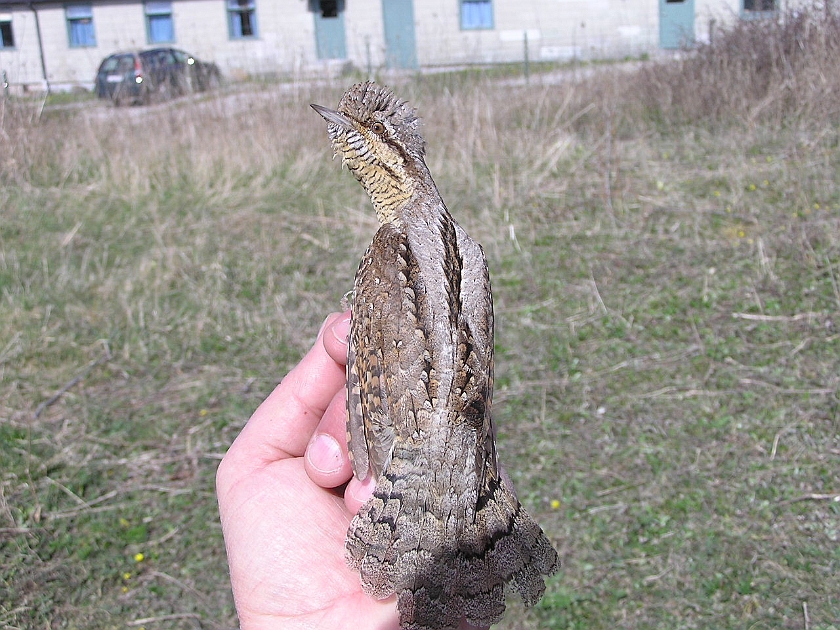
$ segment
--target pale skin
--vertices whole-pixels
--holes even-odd
[[[350,570],[344,563],[344,538],[351,519],[374,490],[369,478],[365,484],[354,478],[347,452],[345,408],[345,370],[350,311],[328,315],[313,346],[253,414],[224,457],[217,472],[217,493],[234,597],[241,630],[268,630],[357,628],[361,630],[399,630],[399,618],[394,597],[379,602],[362,593],[358,574]],[[461,629],[473,628],[463,621]]]

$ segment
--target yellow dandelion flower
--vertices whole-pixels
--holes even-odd
[[[715,190],[713,193],[714,196],[716,197],[720,197],[721,195],[720,191],[719,190]]]
[[[552,509],[559,509],[561,505],[560,501],[556,499],[552,499],[554,500],[551,500],[550,505]]]
[[[122,575],[123,580],[127,581],[131,579],[132,575],[130,572],[124,572]]]
[[[143,553],[139,552],[134,555],[134,561],[138,563],[144,561],[145,557]]]
[[[206,409],[201,409],[199,413],[200,416],[203,417],[207,415],[209,413],[207,409],[205,408]]]
[[[119,517],[119,522],[120,526],[124,528],[128,528],[130,525],[129,521],[123,517]]]
[[[756,190],[757,188],[758,187],[754,184],[752,183],[748,185],[748,190],[751,191],[751,192]]]
[[[744,238],[745,236],[745,231],[741,229],[742,230],[738,230],[737,235],[740,238]]]
[[[121,590],[123,594],[128,593],[129,589],[127,586],[122,586]]]
[[[822,207],[821,206],[819,203],[815,203],[814,202],[813,207],[816,210],[818,210]]]

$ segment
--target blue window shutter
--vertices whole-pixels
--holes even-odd
[[[90,4],[74,4],[65,6],[66,18],[68,22],[68,32],[69,42],[71,47],[91,47],[96,45],[92,8]]]
[[[255,0],[227,0],[226,4],[228,12],[230,36],[235,39],[239,38],[254,37],[257,35],[257,30],[255,4]]]
[[[462,0],[461,5],[461,28],[466,30],[475,29],[488,29],[493,27],[492,12],[492,0]]]
[[[168,42],[174,41],[174,32],[171,15],[150,15],[148,19],[149,21],[149,38],[151,43]]]

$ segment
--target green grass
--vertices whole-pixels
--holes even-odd
[[[840,503],[826,498],[840,493],[840,208],[838,121],[788,115],[785,125],[733,117],[687,125],[665,105],[655,112],[631,87],[650,78],[605,70],[598,78],[562,86],[507,88],[488,79],[451,85],[427,80],[402,86],[424,116],[430,167],[454,216],[486,247],[498,313],[496,414],[500,454],[524,502],[559,546],[564,563],[539,606],[527,611],[514,601],[502,628],[805,628],[840,629]],[[212,483],[217,462],[258,403],[307,349],[326,313],[337,309],[376,224],[360,186],[332,160],[323,124],[307,103],[335,104],[344,85],[286,95],[267,86],[237,103],[234,94],[146,109],[45,109],[39,120],[27,104],[0,103],[8,146],[0,177],[0,472],[0,627],[116,628],[147,617],[146,628],[230,628],[236,625]]]

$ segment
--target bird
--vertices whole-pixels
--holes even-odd
[[[345,563],[359,573],[363,591],[375,599],[396,598],[401,627],[408,630],[456,629],[463,619],[474,625],[489,625],[503,618],[506,587],[518,591],[526,605],[534,605],[545,592],[545,577],[556,572],[561,561],[549,538],[521,505],[498,463],[491,409],[494,361],[494,317],[489,273],[484,251],[451,216],[425,162],[425,144],[416,110],[387,87],[369,81],[350,86],[335,109],[311,105],[325,120],[334,151],[369,194],[379,225],[354,278],[347,365],[347,439],[354,475],[359,479],[375,478],[374,493],[351,521],[345,541]]]

